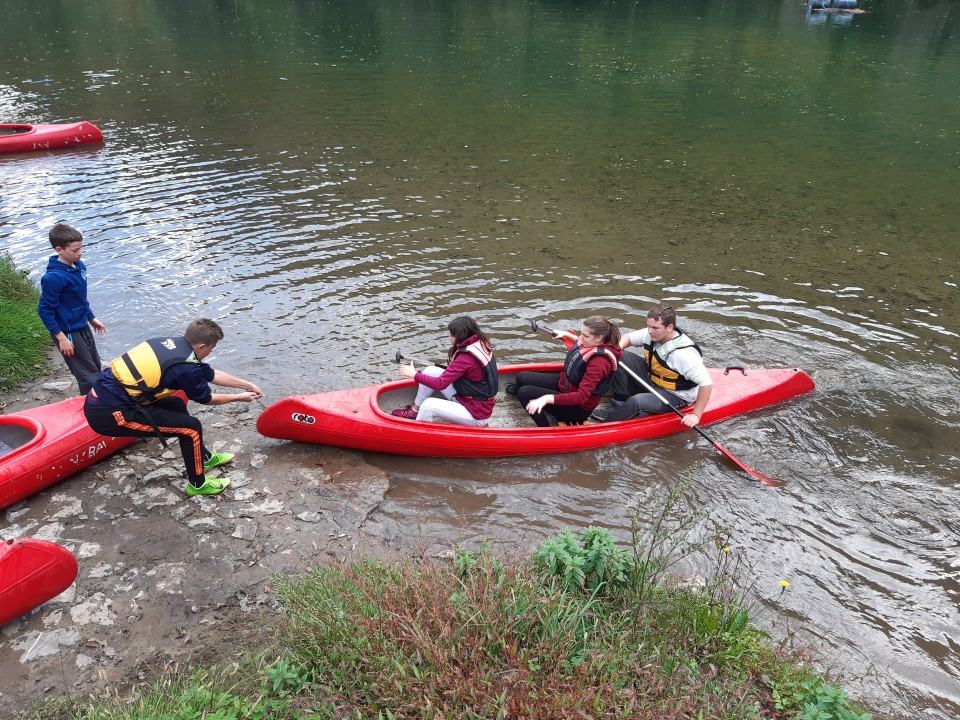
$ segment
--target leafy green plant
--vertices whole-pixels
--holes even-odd
[[[569,529],[566,529],[557,536],[543,542],[535,555],[538,562],[549,574],[559,576],[565,589],[574,590],[584,587],[586,575],[583,569],[585,561],[583,548]]]
[[[611,533],[606,528],[588,527],[579,535],[583,551],[584,562],[582,568],[585,575],[586,587],[591,590],[596,590],[603,584],[611,586],[621,586],[626,582],[630,561],[630,556],[627,552],[616,547]]]
[[[588,527],[576,536],[568,528],[555,537],[544,541],[534,555],[536,563],[549,575],[559,577],[565,590],[584,589],[592,593],[599,591],[605,586],[609,588],[626,584],[630,555],[616,546],[608,529],[596,527]]]
[[[837,686],[826,683],[819,677],[804,673],[785,677],[772,684],[772,692],[776,708],[785,711],[795,711],[799,720],[870,720],[870,713],[859,713],[852,708],[846,692]]]
[[[270,686],[271,691],[275,694],[286,695],[300,690],[307,684],[307,680],[301,675],[296,667],[290,662],[284,659],[280,659],[266,670],[266,678]]]

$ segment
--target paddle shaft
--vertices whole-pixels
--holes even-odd
[[[446,365],[437,363],[431,361],[403,355],[400,350],[397,350],[396,355],[396,361],[398,364],[404,361],[408,361],[417,364],[428,366],[435,366],[443,368],[447,367]]]
[[[770,486],[779,486],[777,482],[765,476],[742,462],[699,427],[695,425],[693,429],[712,445],[718,451],[750,475],[764,484]],[[671,404],[650,384],[646,382],[638,375],[623,363],[619,363],[618,367],[622,368],[639,384],[654,395],[660,402],[666,406],[683,420],[684,414],[680,410]],[[548,333],[556,337],[575,338],[571,333],[564,331],[558,331],[540,324],[535,320],[531,320],[531,326],[534,331],[540,331]]]

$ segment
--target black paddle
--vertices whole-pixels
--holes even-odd
[[[404,361],[407,361],[426,366],[434,365],[441,368],[445,368],[448,366],[444,364],[435,363],[431,361],[406,356],[402,355],[401,351],[398,349],[395,357],[398,364]]]
[[[718,451],[747,473],[765,485],[772,487],[780,487],[782,483],[765,476],[736,458],[733,454],[712,438],[698,426],[692,427]],[[650,384],[646,382],[628,367],[624,364],[619,364],[637,383],[656,396],[658,400],[670,409],[682,419],[684,415],[681,411],[672,405]],[[570,333],[563,331],[558,332],[544,325],[539,324],[536,320],[531,320],[531,328],[535,331],[548,333],[555,337],[570,337]]]

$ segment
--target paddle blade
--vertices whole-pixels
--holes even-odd
[[[738,459],[718,442],[711,440],[712,445],[721,453],[741,469],[748,474],[763,484],[769,487],[782,487],[785,483],[770,478],[750,467]]]
[[[569,334],[564,334],[538,322],[534,319],[530,319],[531,329],[535,332],[539,331],[550,335],[555,339],[561,339],[565,344],[568,350],[573,347],[576,341],[569,336],[571,335],[576,336],[575,332],[571,330],[565,332]]]

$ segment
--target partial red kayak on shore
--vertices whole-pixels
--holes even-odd
[[[653,438],[686,430],[676,414],[666,413],[620,422],[544,428],[536,427],[514,399],[501,392],[490,426],[481,428],[404,419],[390,415],[391,410],[412,403],[416,385],[411,379],[353,389],[288,397],[267,408],[257,420],[257,430],[267,437],[403,455],[445,457],[484,457],[515,456],[578,451]],[[700,423],[704,425],[774,404],[814,390],[811,377],[799,369],[732,369],[710,369],[715,388]],[[520,371],[560,372],[561,363],[507,366],[500,368],[500,386],[505,387]]]
[[[78,564],[73,554],[55,543],[31,538],[16,538],[0,542],[0,627],[10,622],[60,594],[72,584],[78,573]]]
[[[4,508],[41,490],[73,474],[134,442],[136,438],[126,437],[117,438],[102,436],[89,427],[83,413],[84,397],[75,397],[67,400],[6,415],[0,415],[0,508]]]
[[[37,125],[29,124],[0,124],[0,154],[49,150],[77,145],[103,142],[103,134],[97,127],[87,121],[78,123]]]

